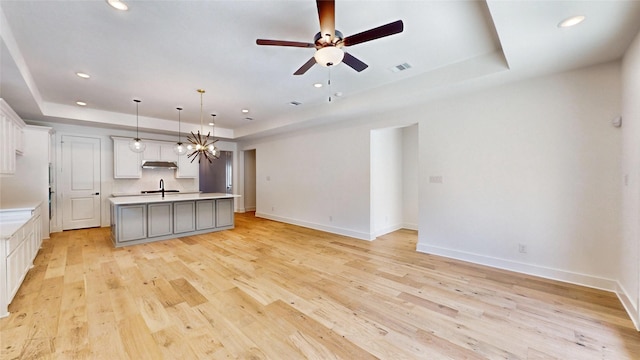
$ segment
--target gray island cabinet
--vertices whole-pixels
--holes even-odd
[[[114,246],[118,247],[199,234],[234,228],[234,198],[239,195],[216,193],[199,193],[197,194],[180,194],[140,196],[114,197],[109,199],[111,203],[111,235]]]

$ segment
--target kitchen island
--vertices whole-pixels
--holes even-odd
[[[164,195],[113,197],[109,199],[111,203],[111,235],[114,246],[119,247],[200,234],[234,228],[234,198],[240,195],[217,193],[204,193],[178,194],[173,193]]]

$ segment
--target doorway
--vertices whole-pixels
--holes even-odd
[[[221,151],[219,159],[214,160],[210,163],[207,161],[200,162],[199,177],[199,190],[206,193],[232,193],[233,191],[232,185],[233,173],[233,151]]]
[[[371,203],[371,233],[376,237],[401,229],[418,230],[419,193],[418,164],[419,145],[418,140],[418,124],[396,128],[375,129],[371,131],[371,165],[370,169]]]
[[[63,230],[86,228],[100,226],[101,218],[100,206],[101,202],[100,189],[100,156],[101,142],[99,138],[63,135],[62,140],[62,169],[61,178],[63,210],[62,223]]]

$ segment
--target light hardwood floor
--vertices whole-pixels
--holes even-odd
[[[257,218],[250,214],[237,214],[235,230],[114,249],[109,238],[109,229],[78,230],[52,234],[51,240],[46,240],[16,298],[10,306],[11,316],[0,321],[1,359],[308,359],[640,359],[640,338],[615,295],[601,291],[503,271],[415,252],[417,232],[400,230],[370,243]]]

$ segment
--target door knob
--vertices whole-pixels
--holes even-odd
[[[97,192],[92,195],[98,195],[101,193]]]

